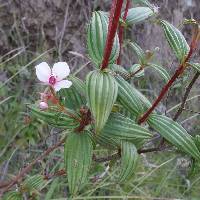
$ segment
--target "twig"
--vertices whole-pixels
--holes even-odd
[[[119,42],[120,46],[119,55],[117,60],[117,64],[120,65],[121,63],[121,52],[123,43],[123,39],[124,27],[123,25],[119,25]],[[123,17],[123,21],[125,21],[127,17],[129,7],[130,3],[130,0],[127,0],[126,3],[126,5]]]
[[[194,41],[193,40],[190,46],[190,50],[187,56],[182,64],[180,64],[178,68],[172,77],[168,82],[162,89],[158,97],[153,104],[151,108],[150,107],[148,111],[147,109],[147,112],[143,114],[143,116],[139,119],[138,123],[141,124],[146,121],[146,120],[148,117],[160,102],[168,91],[169,89],[177,78],[184,72],[187,61],[188,62],[192,55],[195,48],[194,43]]]
[[[54,172],[56,173],[50,174],[45,175],[44,179],[47,180],[49,180],[56,177],[66,175],[67,174],[65,170],[66,169],[59,169],[61,170]]]
[[[199,78],[200,74],[198,71],[194,76],[193,78],[187,87],[185,91],[185,93],[183,97],[182,102],[180,106],[173,119],[175,121],[178,119],[184,109],[187,99],[192,88],[198,78]]]
[[[115,34],[116,36],[116,33],[118,25],[121,12],[123,1],[124,0],[113,0],[109,18],[108,33],[107,37],[106,42],[104,53],[103,59],[101,67],[101,70],[106,69],[109,63],[109,60],[113,45]]]

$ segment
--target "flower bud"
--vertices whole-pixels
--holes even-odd
[[[39,103],[39,107],[41,110],[45,110],[48,109],[48,104],[45,102],[43,101]]]

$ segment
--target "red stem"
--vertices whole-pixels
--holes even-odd
[[[119,55],[117,60],[117,64],[120,65],[121,63],[121,51],[123,43],[123,37],[124,27],[125,26],[121,25],[119,27],[119,40],[120,48]],[[123,21],[125,21],[127,17],[129,7],[130,3],[130,0],[127,0],[125,9],[123,17]]]
[[[163,98],[164,96],[167,92],[174,82],[179,76],[181,74],[182,74],[185,69],[185,65],[188,61],[192,55],[194,46],[193,43],[190,46],[190,50],[187,56],[184,61],[179,67],[176,71],[175,73],[169,81],[163,88],[160,93],[160,94],[156,100],[153,104],[151,108],[149,108],[145,114],[139,119],[138,123],[140,124],[144,122],[145,122],[148,117],[156,107]]]
[[[112,49],[113,44],[115,35],[117,30],[118,25],[121,12],[123,1],[124,0],[113,0],[111,9],[109,18],[108,33],[107,37],[106,42],[104,53],[101,69],[102,70],[106,68],[107,68],[108,64],[109,64],[109,60]]]

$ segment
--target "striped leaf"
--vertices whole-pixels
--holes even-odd
[[[125,79],[129,79],[130,77],[130,75],[128,71],[121,66],[116,64],[113,64],[109,66],[111,70],[115,72],[115,73],[119,75]]]
[[[86,105],[86,101],[85,97],[80,94],[75,86],[72,84],[71,88],[65,89],[60,90],[59,95],[60,97],[61,95],[61,103],[66,107],[73,110],[78,110],[84,105]]]
[[[83,188],[84,184],[86,183],[89,170],[91,165],[92,157],[92,149],[93,151],[92,141],[90,137],[86,131],[85,132],[77,133],[71,133],[66,140],[64,150],[64,157],[65,167],[67,172],[67,176],[69,189],[71,194],[74,195]]]
[[[46,182],[43,177],[42,175],[36,175],[32,176],[26,179],[23,183],[22,188],[27,189],[31,192],[31,191],[35,189],[36,190],[41,190],[42,188],[46,183]]]
[[[131,48],[135,53],[137,56],[138,60],[141,65],[144,65],[145,63],[145,56],[146,58],[145,53],[143,50],[137,43],[133,42],[130,42],[128,43]]]
[[[144,104],[142,101],[141,96],[138,95],[139,91],[138,91],[131,85],[121,77],[120,76],[116,76],[116,81],[117,79],[119,89],[118,90],[118,98],[117,100],[128,110],[132,113],[137,116],[142,113],[143,113],[145,109]]]
[[[85,85],[82,80],[79,79],[75,77],[71,76],[70,76],[69,80],[73,81],[72,82],[72,86],[71,87],[67,89],[63,89],[59,91],[59,95],[61,99],[61,103],[66,107],[73,110],[79,110],[81,106],[86,105],[85,92]]]
[[[200,63],[195,63],[189,62],[188,64],[194,69],[200,73]]]
[[[108,149],[114,150],[115,149],[119,149],[120,145],[120,140],[117,138],[113,138],[105,134],[98,134],[100,135],[96,135],[95,138],[96,143],[97,143],[104,147]]]
[[[168,82],[170,80],[170,76],[166,70],[166,68],[165,70],[162,66],[152,63],[148,63],[148,67],[152,68],[163,78],[165,82]]]
[[[100,131],[104,126],[109,116],[113,106],[116,100],[118,91],[118,85],[117,83],[111,74],[97,70],[98,71],[93,71],[88,74],[86,78],[86,90],[88,103],[93,116],[95,120],[95,128],[97,133],[101,132]]]
[[[194,141],[199,151],[200,149],[200,135],[196,135],[194,138]]]
[[[128,12],[127,16],[126,21],[125,21],[127,25],[131,25],[136,24],[142,22],[150,17],[154,15],[154,11],[148,7],[134,7],[136,8],[132,8],[128,10]],[[122,15],[123,17],[123,12]]]
[[[20,192],[16,191],[12,191],[7,193],[6,193],[3,198],[3,200],[22,200],[23,198],[23,196]]]
[[[177,147],[181,150],[190,155],[194,158],[199,160],[200,158],[200,153],[193,140],[192,136],[190,136],[184,128],[176,122],[169,118],[168,117],[156,114],[152,114],[148,119],[149,125],[157,131],[168,141]]]
[[[152,7],[152,4],[147,0],[132,0],[132,1],[134,5],[138,3],[139,4],[146,5],[144,6]]]
[[[98,11],[94,11],[96,12],[93,12],[92,18],[88,26],[87,35],[87,46],[89,55],[92,61],[98,66],[102,63],[104,51],[108,30],[108,15],[104,12]],[[118,58],[119,52],[119,40],[117,34],[115,35],[112,51],[110,56],[109,63],[114,63],[117,58]]]
[[[134,79],[134,77],[138,78],[144,76],[144,69],[141,70],[142,71],[137,71],[140,70],[141,67],[141,64],[135,64],[131,66],[129,70],[129,73],[132,74],[136,73],[133,77]]]
[[[74,76],[70,75],[68,79],[71,81],[72,81],[72,83],[77,90],[79,94],[82,94],[80,95],[85,96],[85,89],[86,87],[84,82],[80,79]]]
[[[65,114],[61,112],[48,109],[47,111],[43,111],[39,109],[35,106],[29,106],[30,110],[31,110],[31,114],[35,117],[41,120],[42,120],[50,125],[55,126],[53,127],[65,128],[69,128],[69,129],[77,127],[79,125],[78,122],[71,118]],[[68,112],[74,113],[68,109]]]
[[[135,145],[127,141],[122,141],[121,144],[121,172],[119,178],[119,182],[122,182],[130,180],[134,176],[138,161],[139,157],[138,152],[137,154],[137,150],[135,146]]]
[[[171,24],[164,20],[161,20],[161,25],[164,31],[165,35],[165,36],[171,48],[180,62],[181,63],[183,62],[188,53],[190,48],[181,32],[175,27]]]
[[[134,141],[139,142],[137,141],[148,139],[152,137],[152,135],[148,130],[141,126],[137,124],[132,120],[126,117],[125,117],[118,113],[112,113],[109,118],[105,126],[101,132],[101,135],[107,135],[112,138]]]
[[[126,117],[132,119],[130,120],[136,121],[137,119],[135,115],[134,115],[122,106],[120,105],[118,109],[118,112],[122,115]]]
[[[150,7],[150,8],[154,6],[147,0],[132,0],[132,1],[134,5],[138,3],[142,5],[144,5]]]

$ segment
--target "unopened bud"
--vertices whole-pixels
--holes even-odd
[[[42,110],[44,110],[48,109],[48,104],[47,103],[42,101],[42,102],[39,103],[39,108]]]
[[[161,48],[157,47],[154,49],[156,53],[157,52],[161,50],[159,49]]]

